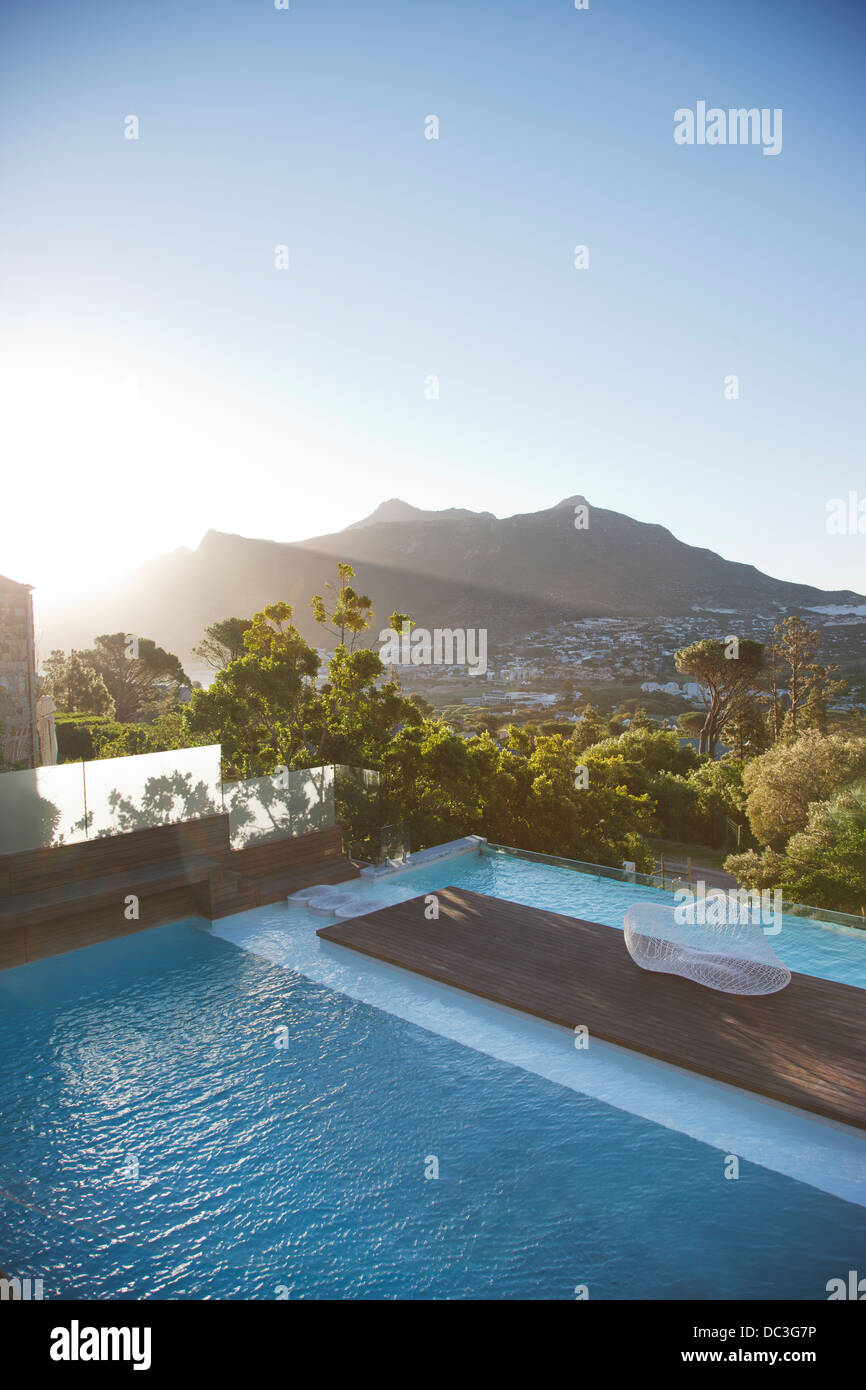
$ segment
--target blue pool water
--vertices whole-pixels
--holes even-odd
[[[0,973],[0,1268],[44,1281],[46,1298],[368,1297],[573,1298],[576,1285],[588,1284],[590,1298],[825,1298],[826,1281],[866,1265],[866,1209],[744,1159],[738,1181],[727,1181],[720,1150],[486,1054],[317,982],[291,966],[291,929],[309,936],[302,911],[279,908],[234,919],[225,929],[288,939],[288,961],[281,965],[190,924],[180,924]],[[527,861],[473,856],[390,880],[388,894],[405,897],[453,882],[603,920],[612,909],[609,884]],[[819,966],[854,971],[856,942],[831,932],[835,945],[811,948]],[[787,929],[773,943],[781,954],[796,947]]]

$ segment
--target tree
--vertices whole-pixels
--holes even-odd
[[[498,733],[500,721],[497,716],[490,714],[484,714],[478,719],[477,726],[477,732],[487,732],[494,736]],[[551,724],[547,724],[543,726],[543,731],[547,733],[561,733],[561,726],[558,727]]]
[[[658,727],[655,721],[650,719],[645,707],[638,705],[634,709],[629,721],[629,730],[646,729],[654,729]]]
[[[818,730],[808,730],[793,742],[780,742],[746,765],[743,776],[744,786],[747,795],[746,808],[752,829],[758,841],[775,849],[781,849],[793,834],[805,828],[812,803],[826,800],[844,785],[866,775],[866,738],[847,739],[840,735],[822,735]]]
[[[742,826],[745,820],[745,794],[743,784],[743,764],[735,758],[730,756],[718,761],[704,760],[688,774],[688,780],[696,792],[696,802],[693,809],[694,820],[691,829],[691,837],[702,843],[712,844],[716,842],[717,830],[720,818],[724,817]]]
[[[730,744],[735,758],[741,763],[749,757],[753,757],[765,751],[771,743],[771,735],[767,722],[766,712],[755,696],[744,695],[732,702],[728,718],[725,724],[725,740]]]
[[[675,652],[675,660],[678,671],[691,677],[701,687],[706,713],[700,734],[699,751],[715,758],[717,745],[738,704],[760,686],[764,670],[764,645],[747,639],[703,639]]]
[[[591,785],[601,772],[633,796],[646,799],[651,817],[647,824],[652,833],[675,839],[687,834],[695,818],[697,792],[685,776],[698,766],[698,755],[691,744],[681,744],[676,732],[638,726],[624,731],[621,736],[605,739],[585,751],[581,758],[589,773]]]
[[[798,719],[801,707],[808,696],[810,671],[814,670],[813,659],[817,651],[819,636],[817,630],[810,631],[798,616],[790,616],[774,627],[774,645],[790,673],[788,695],[788,715],[791,734],[796,739]]]
[[[767,676],[769,692],[770,708],[773,742],[778,743],[781,733],[781,718],[780,654],[776,643],[774,640],[769,646]]]
[[[93,748],[92,756],[98,759],[113,758],[183,748],[208,742],[209,737],[192,735],[184,724],[182,706],[157,715],[151,724],[125,723],[106,723],[92,726],[90,732]]]
[[[524,729],[511,727],[504,746],[485,732],[468,743],[437,722],[427,721],[400,729],[383,753],[383,800],[387,819],[407,824],[413,845],[431,844],[473,831],[496,841],[569,857],[619,866],[624,859],[634,860],[641,869],[652,867],[652,856],[640,833],[650,825],[652,807],[649,798],[630,794],[615,769],[600,763],[586,786],[576,784],[576,758],[570,743],[556,736],[534,738]]]
[[[205,636],[200,644],[193,648],[193,653],[218,671],[243,656],[245,651],[244,642],[244,635],[251,625],[251,619],[231,617],[212,624],[205,629]]]
[[[337,562],[339,585],[335,599],[330,609],[321,595],[314,595],[310,603],[313,610],[315,621],[339,637],[340,645],[344,645],[347,632],[351,635],[350,648],[354,648],[358,635],[369,627],[372,614],[372,601],[365,595],[359,595],[349,582],[355,575],[355,571],[349,563]],[[332,589],[331,583],[326,582],[325,589]]]
[[[415,706],[424,717],[430,718],[435,716],[435,711],[434,706],[419,693],[412,693],[407,697],[409,702]]]
[[[767,847],[760,855],[753,852],[729,857],[724,865],[744,887],[779,888],[787,900],[863,915],[866,904],[866,783],[858,782],[836,792],[830,799],[811,803],[804,828],[791,836],[783,854]]]
[[[578,754],[609,735],[609,722],[603,722],[597,709],[590,703],[585,706],[581,716],[576,722],[572,739],[574,749]]]
[[[787,844],[781,882],[787,898],[817,904],[847,912],[863,912],[866,905],[866,783],[859,783],[843,789],[826,801],[813,804],[810,808],[806,828],[791,837]]]
[[[590,751],[595,759],[621,758],[636,768],[641,776],[650,776],[663,771],[683,776],[698,765],[699,758],[692,745],[681,743],[676,733],[651,726],[639,727],[625,729],[620,736],[606,738],[593,745]]]
[[[43,686],[54,702],[58,712],[106,715],[113,718],[115,714],[115,703],[101,675],[80,651],[72,650],[68,657],[60,650],[54,649],[43,665]]]
[[[99,672],[115,704],[116,717],[119,722],[131,722],[152,717],[171,704],[181,686],[190,685],[179,659],[156,645],[152,639],[143,638],[130,640],[127,634],[121,632],[97,637],[92,649],[83,654],[86,661]]]
[[[819,629],[809,629],[800,617],[793,615],[775,625],[769,660],[771,705],[775,739],[785,736],[795,739],[804,727],[825,728],[828,700],[847,689],[847,682],[832,679],[832,673],[840,668],[836,665],[821,666],[815,659],[820,641]],[[784,679],[787,687],[787,707],[784,702],[784,693],[779,684]]]
[[[705,723],[706,715],[704,711],[698,710],[689,710],[678,715],[677,725],[682,736],[690,739],[695,738],[699,739]]]
[[[752,849],[742,853],[728,855],[724,862],[724,870],[736,878],[739,886],[748,889],[773,889],[780,885],[785,856],[766,846],[761,852]]]
[[[316,760],[305,729],[304,709],[314,695],[313,682],[319,667],[319,658],[291,621],[294,609],[286,602],[277,602],[256,613],[244,635],[245,654],[218,671],[209,689],[194,690],[184,713],[184,727],[195,737],[207,735],[222,745],[224,776],[243,779],[272,774],[277,766],[312,765]]]
[[[268,606],[254,616],[244,636],[245,655],[220,670],[208,690],[194,691],[184,716],[185,729],[198,738],[209,736],[222,745],[225,775],[241,779],[271,774],[277,766],[306,767],[335,762],[376,769],[391,738],[400,727],[424,722],[424,702],[404,697],[395,681],[381,681],[385,670],[377,652],[364,647],[354,651],[339,642],[329,661],[327,679],[317,688],[315,681],[320,665],[318,654],[306,643],[292,622],[293,609],[282,601]],[[343,598],[347,627],[359,628],[346,609],[351,600]],[[365,624],[373,612],[366,607]]]
[[[328,679],[311,703],[306,718],[310,745],[315,751],[315,761],[353,764],[377,768],[390,739],[405,725],[419,725],[425,718],[415,702],[405,697],[396,681],[381,682],[384,666],[377,652],[371,649],[348,650],[340,643],[328,662]]]

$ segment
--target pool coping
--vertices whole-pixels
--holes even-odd
[[[410,872],[415,869],[435,864],[447,859],[480,852],[487,843],[485,837],[474,834],[411,853],[400,860],[389,859],[380,864],[368,866],[360,870],[360,877],[370,880],[377,880]]]

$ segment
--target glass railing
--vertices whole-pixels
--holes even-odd
[[[8,854],[87,839],[86,802],[84,788],[84,765],[80,763],[7,772],[0,775],[0,854]]]
[[[230,841],[233,849],[332,827],[336,823],[334,790],[335,769],[331,764],[316,768],[284,770],[274,776],[221,784],[222,805],[229,818]]]
[[[382,864],[392,861],[403,861],[411,852],[411,844],[407,826],[404,821],[380,827],[379,835],[379,850],[377,862]]]
[[[219,779],[220,771],[220,745],[211,745],[186,749],[86,762],[82,764],[87,816],[87,838],[102,838],[157,826],[192,820],[220,813],[222,809]]]
[[[120,758],[63,764],[0,774],[0,855],[109,836],[219,813],[223,809],[220,791],[220,745],[214,745]]]
[[[369,769],[344,765],[335,765],[335,818],[344,830],[344,843],[351,857],[367,861],[378,860],[379,829],[381,817],[379,792],[380,786],[380,773]]]
[[[612,879],[625,884],[634,884],[674,892],[688,884],[688,878],[674,878],[670,875],[648,874],[559,857],[540,852],[530,851],[485,842],[481,847],[481,853],[488,855],[508,855],[566,868],[598,878]],[[843,925],[866,931],[866,917],[802,904],[793,903],[783,900],[780,908],[784,914],[809,918],[830,925]],[[695,869],[695,879],[699,878],[700,871]]]
[[[228,815],[231,845],[235,848],[332,827],[338,823],[346,825],[359,843],[378,829],[379,774],[368,769],[329,765],[306,769],[282,769],[273,776],[230,782],[221,781],[219,744],[164,752],[82,762],[0,774],[0,855],[109,836],[224,813]]]

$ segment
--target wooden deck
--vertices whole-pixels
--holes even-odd
[[[423,896],[319,931],[321,938],[484,998],[570,1028],[584,1024],[592,1036],[842,1123],[866,1129],[866,990],[795,973],[784,991],[760,998],[722,994],[678,977],[643,971],[629,957],[621,930],[451,887],[438,890],[439,920],[426,920]]]

